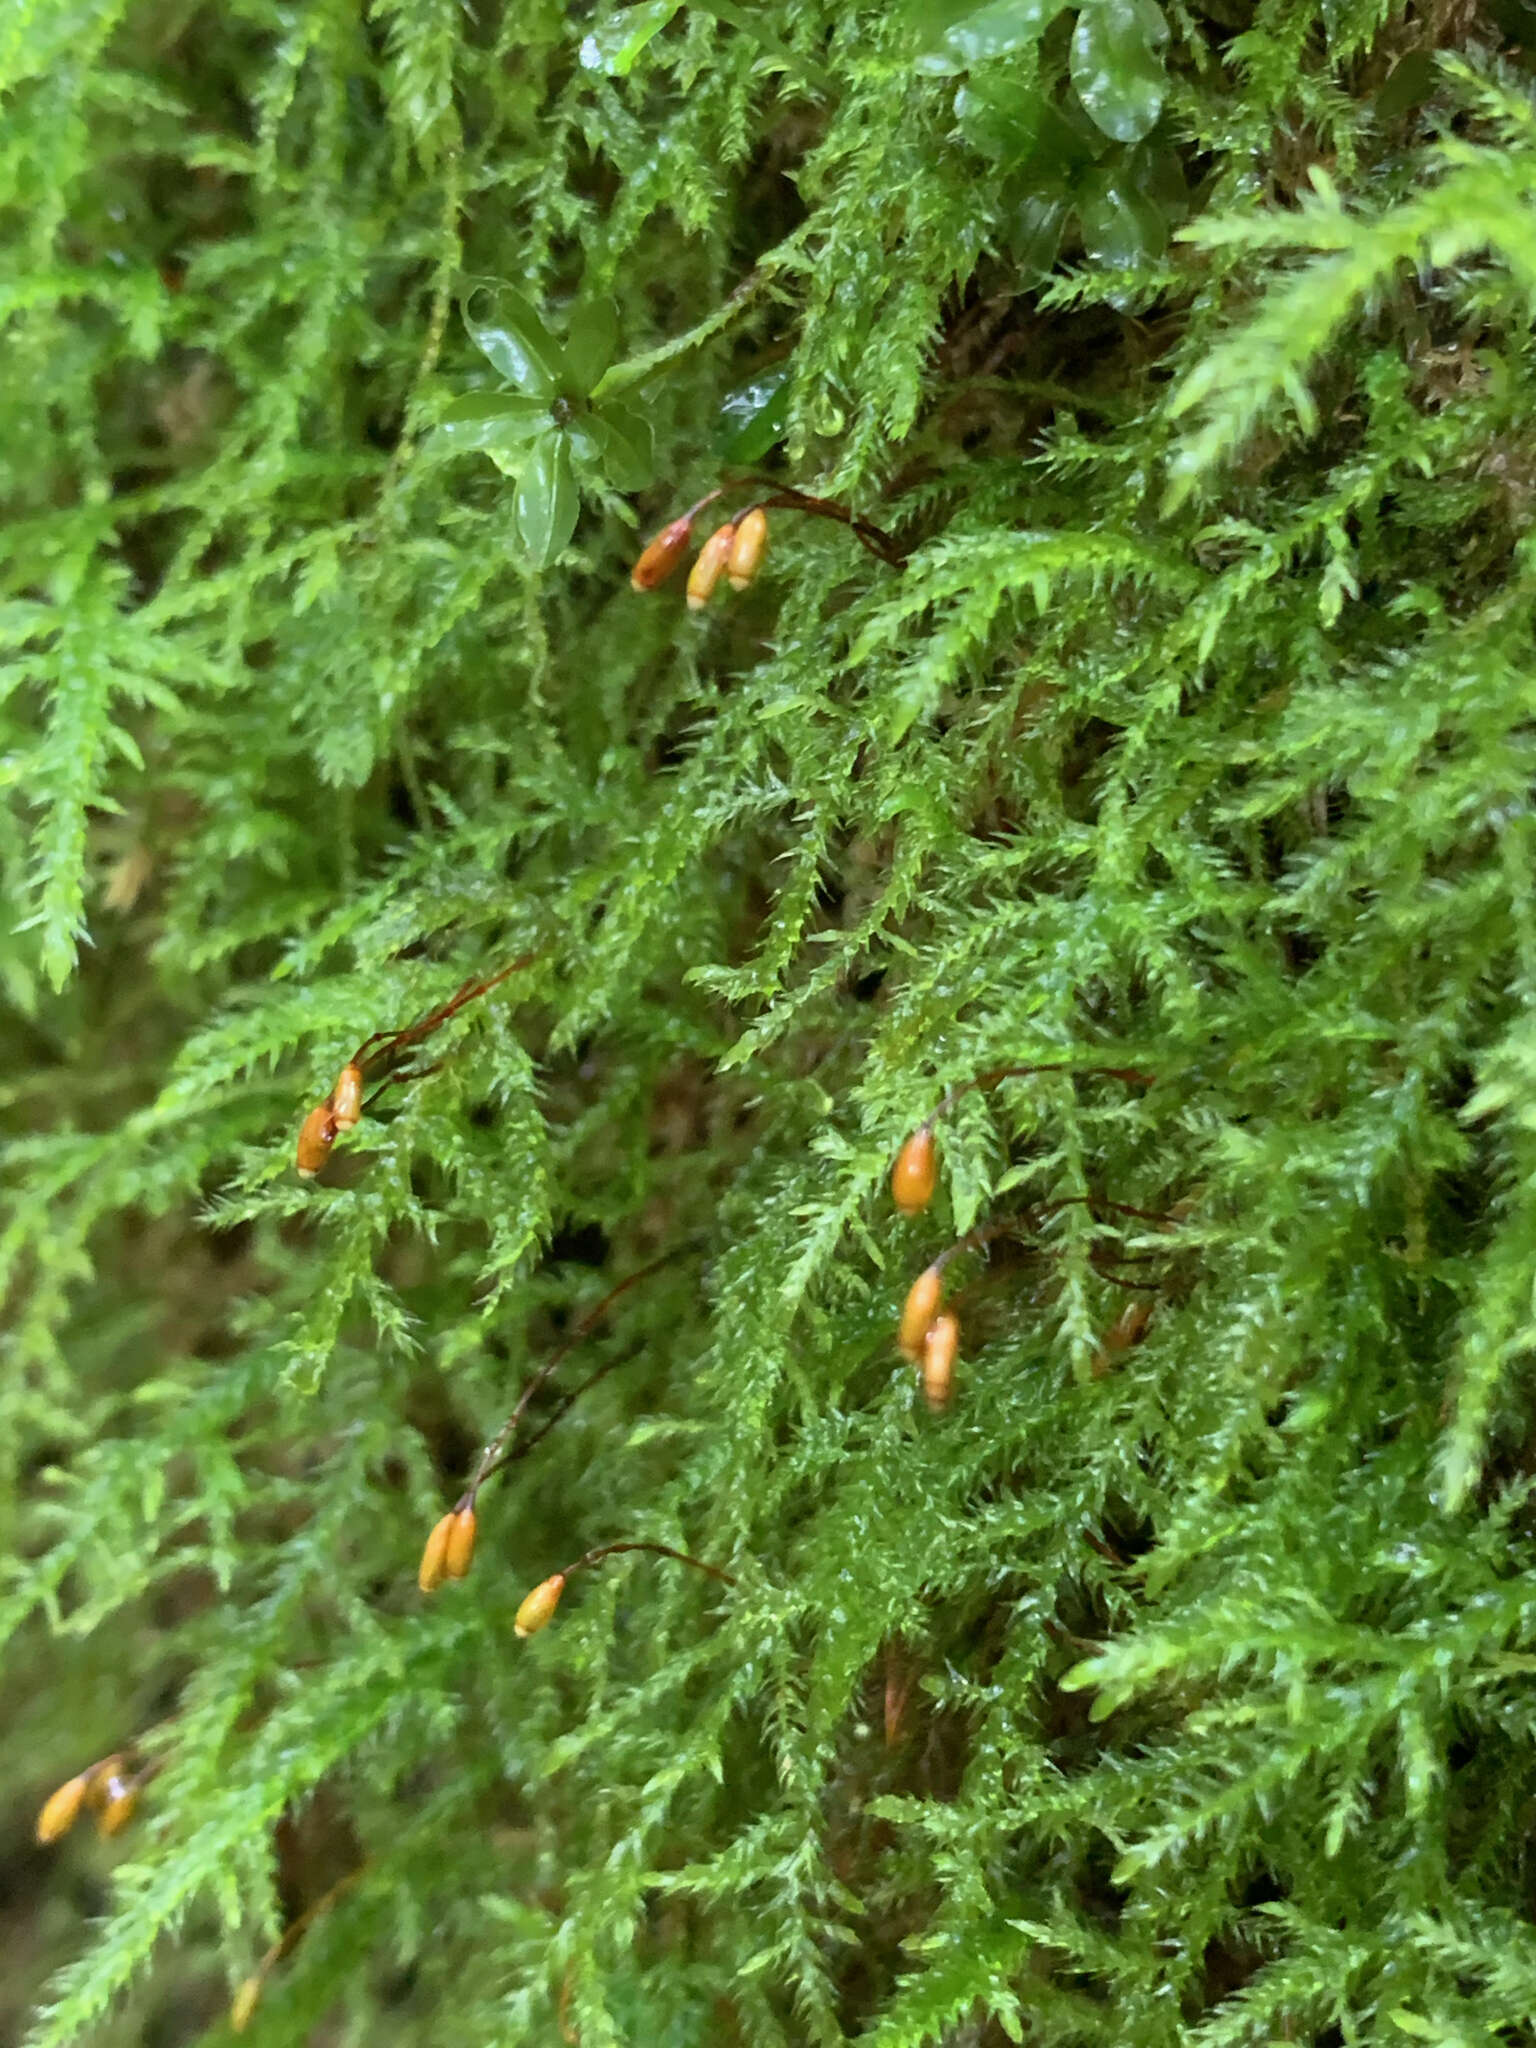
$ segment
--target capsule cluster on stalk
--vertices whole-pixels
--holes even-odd
[[[462,1580],[467,1576],[473,1559],[477,1526],[476,1512],[470,1497],[466,1496],[455,1508],[441,1517],[431,1530],[423,1551],[418,1572],[418,1586],[422,1593],[433,1593],[447,1580]]]
[[[361,1067],[355,1059],[344,1066],[330,1094],[309,1112],[300,1129],[296,1149],[296,1169],[300,1178],[312,1181],[325,1164],[339,1133],[354,1128],[361,1120],[364,1079]]]
[[[933,1411],[943,1411],[952,1399],[961,1332],[958,1317],[944,1306],[944,1268],[953,1256],[997,1237],[1024,1235],[1026,1218],[1006,1218],[979,1226],[927,1266],[910,1285],[898,1321],[896,1339],[900,1352],[918,1367],[925,1400]],[[936,1109],[900,1146],[889,1179],[894,1207],[911,1219],[928,1209],[938,1188],[938,1156],[935,1122],[956,1099],[971,1089],[989,1087],[1006,1078],[1063,1069],[1061,1062],[993,1069],[953,1088]],[[1092,1377],[1104,1377],[1144,1336],[1154,1311],[1155,1299],[1133,1300],[1104,1334],[1091,1362]],[[1162,1215],[1110,1201],[1106,1208],[1167,1225],[1189,1210],[1187,1201]],[[1139,1085],[1151,1085],[1154,1077],[1138,1070],[1103,1067],[1076,1070]],[[1148,1284],[1135,1279],[1117,1284],[1134,1286]],[[1067,1202],[1089,1199],[1071,1196]]]
[[[769,531],[766,511],[760,506],[753,506],[710,532],[693,564],[687,580],[686,599],[690,611],[704,608],[724,574],[734,591],[744,591],[756,579],[766,552]],[[672,576],[687,552],[698,507],[667,524],[647,545],[631,570],[631,586],[640,593],[656,589]]]
[[[129,1772],[125,1756],[116,1754],[105,1757],[59,1786],[44,1803],[35,1825],[36,1840],[43,1845],[50,1844],[69,1832],[84,1810],[95,1814],[98,1834],[107,1838],[114,1836],[129,1822],[137,1808],[143,1777]]]

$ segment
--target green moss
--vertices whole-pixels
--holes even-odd
[[[1515,28],[1356,1],[1155,6],[723,6],[85,6],[30,0],[0,30],[7,368],[0,395],[5,1104],[0,1614],[15,1821],[91,1758],[132,1745],[158,1768],[129,1831],[48,1851],[59,1889],[24,1963],[32,2046],[221,2037],[225,2000],[283,1929],[327,1899],[267,1978],[252,2038],[431,2043],[1103,2045],[1526,2041],[1536,2020],[1530,1403],[1536,1004],[1531,70]],[[718,480],[732,439],[777,480],[838,499],[896,538],[897,567],[835,523],[776,509],[764,575],[700,615],[627,583],[642,541]],[[559,1368],[557,1390],[609,1369],[482,1497],[473,1574],[423,1601],[418,1553],[528,1380],[608,1290],[666,1251]],[[528,966],[453,1018],[308,1187],[291,1172],[295,1130],[355,1046],[526,951]],[[946,1243],[1013,1217],[947,1269],[965,1335],[953,1407],[930,1416],[892,1336],[909,1281]],[[481,278],[537,356],[492,462],[474,444],[500,379],[459,308]],[[677,1546],[733,1572],[735,1588],[642,1554],[578,1577],[536,1641],[511,1631],[525,1591],[589,1546],[628,1537]],[[904,1221],[885,1185],[900,1140],[974,1075],[1046,1067],[960,1094],[940,1122],[940,1198]],[[1132,1278],[1156,1291],[1144,1343],[1099,1356]],[[88,1925],[69,1874],[111,1864],[109,1909]]]

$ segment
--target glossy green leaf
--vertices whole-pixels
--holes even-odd
[[[992,4],[971,10],[944,26],[917,58],[917,70],[929,75],[949,76],[1034,43],[1061,10],[1065,0],[992,0]]]
[[[1029,193],[1015,211],[1009,235],[1009,247],[1026,283],[1037,284],[1054,269],[1072,200],[1063,186],[1052,190]]]
[[[613,359],[618,342],[619,324],[617,308],[610,299],[598,298],[578,304],[571,317],[565,354],[565,381],[574,395],[587,396],[592,392]]]
[[[642,4],[628,7],[610,17],[585,37],[579,46],[578,59],[583,68],[611,76],[626,77],[647,45],[679,12],[683,0],[642,0]]]
[[[787,366],[779,366],[736,388],[721,402],[716,437],[717,450],[726,461],[741,464],[760,462],[782,438],[788,424],[789,394]]]
[[[549,409],[546,401],[511,392],[470,393],[449,405],[432,434],[429,445],[435,454],[448,455],[472,451],[493,452],[520,449],[549,425]]]
[[[574,532],[579,511],[579,501],[568,438],[556,430],[536,443],[520,474],[515,502],[516,518],[524,565],[538,571],[550,566],[568,544]]]
[[[473,342],[506,380],[524,393],[539,398],[551,398],[559,385],[563,364],[562,353],[531,303],[512,287],[490,279],[474,285],[463,302],[463,320]]]
[[[1155,0],[1087,0],[1079,15],[1071,41],[1070,75],[1083,105],[1096,124],[1114,140],[1136,142],[1154,127],[1167,94],[1167,76],[1159,53],[1168,40],[1168,25]]]
[[[611,404],[590,415],[585,423],[597,447],[602,468],[609,482],[620,492],[634,492],[646,488],[654,475],[654,438],[649,421],[637,411]]]
[[[1031,82],[1019,83],[1005,71],[967,80],[957,89],[954,107],[957,123],[967,143],[981,154],[1005,166],[1021,163],[1034,152],[1038,140],[1043,100],[1038,88]]]
[[[1107,268],[1132,268],[1157,260],[1167,249],[1169,230],[1164,214],[1133,182],[1122,176],[1100,177],[1079,196],[1078,213],[1085,253],[1096,263]]]

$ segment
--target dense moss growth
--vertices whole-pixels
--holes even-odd
[[[996,0],[992,6],[405,0],[20,0],[0,26],[3,307],[4,1218],[0,1218],[7,1872],[0,2024],[35,2047],[225,2038],[230,1998],[266,2042],[713,2044],[1531,2043],[1536,2037],[1536,1446],[1531,1420],[1536,1242],[1536,351],[1536,17],[1522,0]],[[758,580],[699,611],[628,583],[642,541],[722,479],[752,469],[877,527],[777,507]],[[308,1184],[293,1173],[295,1132],[355,1047],[522,959],[421,1043]],[[530,1380],[575,1335],[480,1499],[473,1571],[424,1599],[416,1560]],[[913,1276],[971,1232],[944,1271],[962,1331],[953,1400],[931,1413],[893,1336]],[[142,1789],[122,1833],[31,1845],[50,1788],[112,1753]],[[610,1541],[670,1545],[731,1576],[628,1551],[575,1577],[542,1634],[513,1635],[528,1588]],[[887,1187],[900,1142],[955,1089],[938,1123],[939,1195],[908,1218]]]

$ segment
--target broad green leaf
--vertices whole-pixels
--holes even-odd
[[[580,506],[567,436],[557,430],[536,443],[519,476],[515,505],[516,517],[525,567],[535,570],[547,568],[567,546],[575,529]]]
[[[654,438],[649,420],[632,409],[610,404],[591,415],[585,423],[597,445],[604,473],[615,488],[623,492],[635,492],[648,487],[654,472]]]
[[[585,396],[590,394],[612,361],[617,344],[619,329],[617,309],[610,299],[600,298],[579,303],[571,317],[565,355],[566,383],[574,395]]]
[[[1155,0],[1088,0],[1079,14],[1071,42],[1069,71],[1083,106],[1097,125],[1116,141],[1135,142],[1148,133],[1157,121],[1166,95],[1167,77],[1159,52],[1168,40],[1168,25]]]
[[[1034,43],[1061,10],[1065,0],[992,0],[992,4],[972,10],[947,24],[917,58],[917,69],[927,75],[948,76]]]
[[[1020,163],[1032,155],[1038,143],[1043,102],[1039,90],[1030,82],[1018,83],[1005,71],[970,79],[957,89],[954,106],[957,123],[967,143],[979,153],[1006,166]]]
[[[1097,179],[1078,199],[1078,214],[1085,252],[1095,262],[1106,268],[1133,268],[1157,260],[1168,247],[1168,222],[1156,205],[1123,176],[1113,175]]]
[[[683,0],[642,0],[642,4],[626,8],[610,17],[584,38],[577,53],[582,68],[618,77],[627,76],[639,56],[654,37],[667,26],[680,9]]]
[[[722,458],[732,463],[749,464],[761,461],[783,436],[787,426],[789,403],[788,368],[781,365],[734,389],[721,403],[715,443]]]
[[[515,289],[494,279],[476,283],[463,301],[463,318],[471,339],[504,378],[527,395],[549,399],[561,380],[562,354],[533,306]]]
[[[1071,208],[1071,199],[1064,187],[1031,193],[1021,202],[1014,215],[1009,235],[1009,246],[1025,282],[1036,283],[1049,274],[1056,262],[1067,218]]]
[[[550,423],[549,407],[544,400],[509,392],[470,393],[449,405],[430,438],[429,446],[434,454],[448,455],[472,451],[507,451],[522,448]]]

